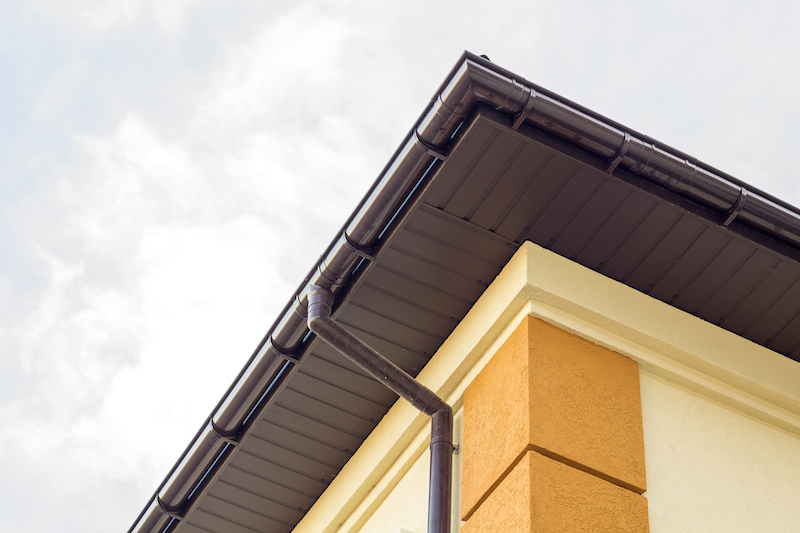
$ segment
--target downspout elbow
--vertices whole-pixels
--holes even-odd
[[[334,298],[329,290],[311,286],[308,295],[308,326],[311,331],[354,363],[372,377],[397,394],[408,401],[416,408],[429,416],[450,407],[432,391],[420,383],[391,361],[386,358],[349,331],[330,318],[332,305]]]
[[[431,417],[431,434],[430,449],[431,459],[429,505],[429,533],[450,533],[451,490],[453,442],[453,412],[450,406],[433,392],[333,320],[331,315],[334,298],[329,290],[311,285],[308,290],[308,306],[307,323],[311,331],[382,384],[409,402],[416,408]]]

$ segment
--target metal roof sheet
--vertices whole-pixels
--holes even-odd
[[[407,193],[418,197],[406,204],[409,212],[387,233],[375,254],[365,249],[349,280],[341,284],[337,320],[412,375],[417,374],[525,239],[800,362],[800,267],[796,245],[739,219],[728,223],[731,214],[646,179],[600,155],[542,128],[536,120],[521,121],[478,103],[457,131],[445,160],[428,164],[425,184]],[[142,531],[149,515],[179,532],[289,532],[309,509],[397,398],[328,347],[308,335],[297,340],[300,350],[282,356],[294,370],[276,376],[251,417],[200,482],[188,504],[174,514],[182,519],[162,520],[151,504],[134,527]],[[364,211],[377,193],[374,189],[356,213]]]

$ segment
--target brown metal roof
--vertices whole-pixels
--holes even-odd
[[[797,211],[758,191],[748,196],[741,183],[720,173],[712,175],[741,192],[730,197],[730,209],[719,209],[720,199],[703,201],[704,191],[689,195],[682,176],[671,189],[636,172],[656,173],[638,160],[627,161],[623,143],[617,155],[590,149],[597,141],[568,140],[561,126],[543,127],[542,117],[499,112],[481,103],[470,103],[470,113],[457,127],[444,155],[422,141],[432,154],[417,184],[403,192],[409,199],[392,207],[404,217],[385,216],[387,229],[373,239],[380,244],[368,249],[345,243],[362,257],[332,284],[340,291],[336,319],[413,376],[418,373],[525,239],[800,362],[800,250],[785,229],[796,223]],[[169,492],[184,471],[206,461],[206,474],[186,490],[185,504],[170,517],[153,500],[131,531],[153,531],[152,524],[183,533],[288,532],[297,524],[397,398],[328,347],[302,331],[294,336],[295,350],[280,354],[264,391],[257,391],[260,400],[236,435],[211,436],[223,451],[203,456],[197,440],[158,493]],[[787,218],[771,232],[738,214],[745,199],[756,196]],[[283,326],[294,321],[291,303],[247,368],[254,366]],[[338,239],[297,293],[301,300],[303,288],[323,266],[335,263]],[[380,180],[351,218],[366,211],[387,186]],[[469,54],[462,59],[507,77],[511,74]],[[216,412],[223,411],[252,371],[246,370]],[[566,105],[589,122],[603,119],[567,101]],[[458,65],[439,92],[444,102],[459,70]],[[385,173],[393,171],[405,150],[401,147]],[[428,125],[428,111],[414,131]],[[669,151],[649,140],[655,150]],[[515,76],[513,84],[528,84]],[[607,120],[608,127],[623,128]]]

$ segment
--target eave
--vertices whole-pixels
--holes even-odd
[[[314,266],[240,374],[130,531],[291,531],[396,399],[310,335],[305,325],[306,289],[311,284],[327,287],[337,295],[334,317],[411,374],[417,374],[521,244],[528,239],[576,262],[793,359],[800,360],[800,216],[794,208],[711,167],[547,91],[479,57],[465,53],[319,263]]]

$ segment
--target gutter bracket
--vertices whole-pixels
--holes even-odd
[[[527,98],[522,110],[515,116],[515,119],[512,125],[512,129],[516,131],[533,112],[534,105],[534,101],[537,95],[534,89],[525,86],[527,93]]]
[[[275,339],[274,335],[271,335],[267,341],[274,351],[282,360],[291,362],[295,364],[300,363],[300,357],[302,354],[302,342],[297,346],[292,348],[288,348],[282,345]],[[295,298],[297,306],[297,310],[295,312],[302,317],[307,317],[307,304],[303,303],[302,299],[299,296]]]
[[[414,137],[417,143],[419,143],[426,153],[444,162],[448,160],[448,155],[439,148],[429,143],[422,138],[419,133],[417,129],[414,129]]]
[[[612,160],[608,162],[606,170],[607,173],[612,174],[619,164],[623,159],[631,143],[631,138],[629,133],[625,132],[623,141],[615,155]]]
[[[239,437],[238,433],[231,433],[225,432],[219,429],[215,423],[213,417],[209,417],[208,420],[212,431],[217,437],[235,448],[239,443]]]
[[[164,515],[176,520],[181,521],[185,518],[184,514],[183,509],[175,509],[171,508],[162,502],[161,498],[157,496],[156,501],[157,505]]]
[[[301,361],[300,360],[297,354],[285,354],[281,352],[276,349],[280,358],[285,361],[288,361],[292,363],[297,364]]]
[[[281,346],[272,338],[270,338],[270,343],[273,348],[279,357],[284,360],[289,361],[296,364],[299,363],[299,357],[296,351],[293,352],[287,351]]]
[[[748,196],[747,191],[744,186],[740,186],[740,193],[734,205],[728,213],[727,219],[723,222],[723,226],[727,228],[729,226],[742,210],[745,204],[746,200]]]
[[[344,237],[346,245],[357,255],[373,263],[375,259],[374,249],[358,245],[358,244],[352,241],[345,231],[341,232]]]

